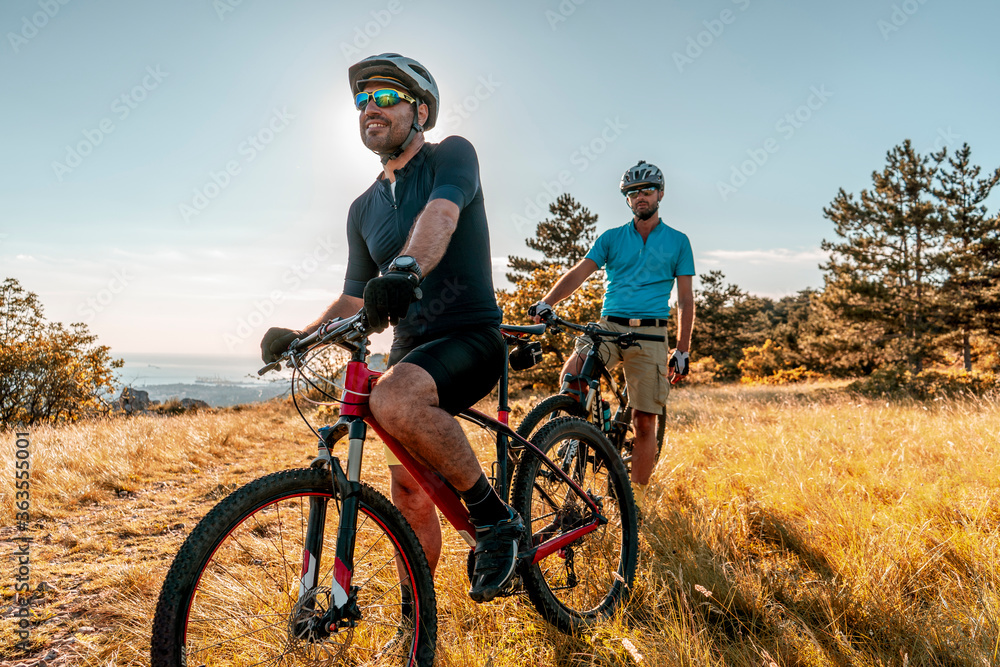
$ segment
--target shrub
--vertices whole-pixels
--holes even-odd
[[[820,379],[822,376],[801,366],[791,368],[785,357],[782,346],[775,344],[771,339],[767,339],[761,346],[749,346],[743,349],[743,357],[738,364],[741,373],[740,382],[746,384],[782,385]]]
[[[866,378],[854,382],[847,386],[848,390],[861,395],[871,397],[913,398],[923,400],[961,396],[981,396],[1000,389],[1000,376],[989,372],[941,371],[927,370],[915,374],[902,366],[892,366],[879,369]]]
[[[45,321],[42,307],[36,295],[23,289],[15,278],[7,278],[0,286],[0,422],[6,426],[17,424],[29,425],[46,422],[73,421],[93,413],[105,414],[110,410],[107,400],[113,393],[113,371],[123,365],[123,361],[113,359],[107,346],[97,345],[97,339],[82,322],[69,325]]]

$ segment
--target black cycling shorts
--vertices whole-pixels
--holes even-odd
[[[503,341],[499,329],[491,325],[454,332],[411,348],[393,348],[390,352],[388,363],[389,368],[400,361],[417,365],[429,373],[437,386],[439,407],[454,415],[470,407],[490,393],[500,379],[504,362]]]

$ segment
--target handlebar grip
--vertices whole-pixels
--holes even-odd
[[[280,360],[266,365],[262,368],[257,371],[258,376],[261,376],[270,371],[276,368],[280,368],[281,362]]]
[[[666,340],[665,336],[659,335],[637,333],[632,334],[635,340],[643,340],[657,342],[663,342]]]

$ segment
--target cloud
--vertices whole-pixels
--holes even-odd
[[[772,265],[776,264],[791,265],[815,265],[828,259],[828,254],[820,249],[816,248],[801,250],[794,250],[783,248],[773,248],[775,249],[752,250],[711,250],[700,253],[699,262],[704,265],[715,266],[737,262],[753,265]]]
[[[494,284],[494,287],[500,289],[508,289],[513,285],[506,278],[506,273],[509,269],[507,256],[499,257],[493,256],[491,259],[491,266]]]

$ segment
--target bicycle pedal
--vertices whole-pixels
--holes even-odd
[[[519,594],[523,592],[523,582],[520,574],[516,574],[506,586],[498,593],[498,597],[511,597]]]

